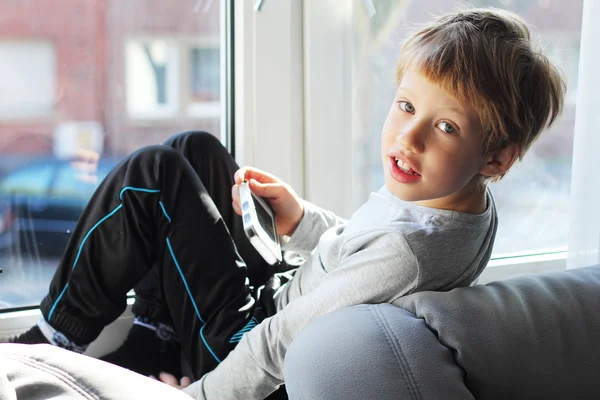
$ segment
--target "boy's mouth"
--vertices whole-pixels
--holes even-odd
[[[417,172],[413,170],[411,166],[406,162],[396,157],[394,159],[399,169],[408,174],[414,175],[417,176],[421,176]]]
[[[389,174],[392,179],[401,183],[408,184],[415,183],[421,180],[422,176],[418,173],[405,161],[392,156],[389,163]]]

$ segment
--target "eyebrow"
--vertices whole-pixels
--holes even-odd
[[[414,93],[409,89],[405,87],[400,86],[397,91],[397,92],[400,91],[404,91],[411,95],[414,95]]]
[[[444,106],[444,109],[447,110],[453,111],[459,114],[468,119],[469,117],[463,109],[459,107],[448,106]],[[414,96],[414,92],[409,89],[410,88],[404,87],[399,87],[399,91],[403,91],[410,95],[410,96]]]
[[[468,118],[468,116],[461,108],[455,107],[446,107],[447,110],[450,110],[455,112],[461,115],[466,118]]]

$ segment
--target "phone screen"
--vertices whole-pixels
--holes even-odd
[[[255,200],[254,203],[258,220],[260,224],[269,236],[273,241],[277,242],[277,233],[276,233],[273,220],[269,214],[258,201]],[[252,198],[256,199],[256,195],[252,194]]]

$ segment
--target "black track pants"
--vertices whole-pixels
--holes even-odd
[[[42,313],[52,326],[78,343],[88,343],[94,340],[105,326],[117,318],[125,309],[127,292],[132,288],[136,289],[137,298],[134,313],[172,323],[178,333],[183,350],[198,377],[214,368],[236,345],[229,340],[247,324],[253,311],[248,276],[259,286],[273,273],[243,235],[241,220],[233,211],[231,205],[231,190],[233,174],[238,167],[233,159],[216,138],[205,132],[187,132],[170,138],[164,145],[146,147],[133,153],[116,166],[101,184],[93,196],[78,223],[41,306]]]

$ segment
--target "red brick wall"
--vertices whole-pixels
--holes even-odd
[[[51,147],[51,137],[55,127],[59,122],[67,120],[94,120],[101,121],[103,117],[105,63],[104,59],[105,39],[103,1],[79,0],[1,0],[0,5],[0,40],[44,40],[52,43],[55,51],[57,73],[56,80],[57,91],[55,107],[51,115],[31,120],[0,120],[0,154],[8,152],[49,152]]]
[[[175,3],[155,0],[1,0],[0,5],[0,40],[44,40],[53,43],[57,65],[55,107],[51,115],[33,119],[9,120],[0,120],[0,154],[50,152],[52,145],[52,135],[57,125],[64,121],[98,121],[104,127],[106,151],[128,152],[145,144],[158,143],[174,132],[191,129],[205,129],[219,136],[219,119],[209,120],[195,119],[183,116],[166,120],[148,121],[130,120],[126,110],[124,42],[129,37],[169,37],[177,39],[190,40],[196,37],[219,34],[219,1],[204,0],[205,4],[212,3],[207,13],[202,9],[194,13],[195,0]]]

